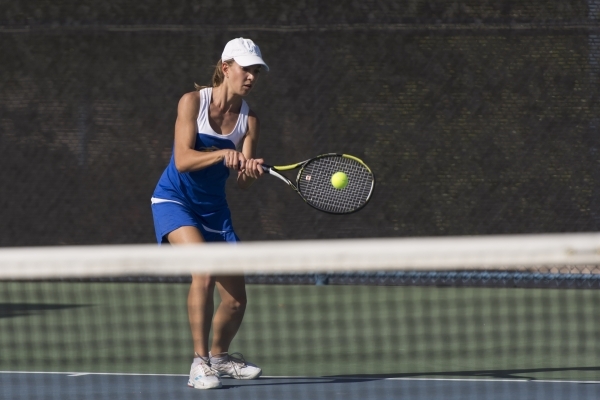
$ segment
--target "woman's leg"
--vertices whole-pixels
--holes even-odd
[[[208,275],[195,275],[194,273],[188,296],[188,316],[193,340],[194,350],[199,356],[205,357],[209,356],[208,342],[212,318],[214,311],[214,292],[215,282],[214,278]],[[190,226],[184,226],[175,230],[168,234],[167,238],[170,244],[175,245],[182,244],[205,243],[204,238],[197,228]]]
[[[221,302],[215,314],[213,321],[213,338],[212,342],[211,353],[215,355],[227,352],[232,341],[238,331],[243,319],[247,301],[245,286],[245,280],[243,276],[220,276],[216,278],[216,284],[221,298]]]
[[[243,357],[239,358],[233,356],[228,353],[229,347],[241,324],[245,312],[247,299],[246,300],[245,280],[243,276],[221,276],[216,279],[216,284],[220,294],[221,302],[215,314],[213,321],[213,338],[211,350],[212,355],[211,360],[211,366],[223,376],[228,376],[238,379],[254,379],[259,377],[262,373],[261,368],[256,365],[246,361]]]

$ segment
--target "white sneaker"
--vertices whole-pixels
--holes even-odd
[[[236,379],[257,379],[263,371],[257,366],[244,360],[243,355],[239,353],[230,354],[226,353],[222,359],[211,356],[211,367],[221,376],[229,376]],[[233,355],[239,356],[235,358]]]
[[[197,389],[207,389],[220,388],[222,385],[218,372],[213,369],[209,364],[202,360],[196,364],[192,364],[190,375],[188,382],[188,386]]]

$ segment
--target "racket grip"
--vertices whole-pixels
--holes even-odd
[[[266,164],[262,164],[261,166],[264,172],[269,172],[269,169],[273,167],[271,166]],[[223,164],[225,165],[225,160],[223,160]],[[241,166],[241,163],[240,164]]]

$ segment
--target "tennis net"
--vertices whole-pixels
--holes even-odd
[[[406,395],[410,398],[597,398],[599,385],[583,384],[600,382],[599,328],[600,274],[600,234],[570,234],[271,242],[190,246],[89,246],[38,248],[4,248],[0,252],[0,397],[14,399],[37,398],[145,398],[197,398],[199,392],[186,387],[193,350],[186,305],[191,273],[246,276],[248,302],[244,320],[230,350],[243,352],[245,358],[263,368],[263,376],[253,382],[223,378],[223,388],[237,390],[214,390],[204,396],[211,398],[399,398]]]

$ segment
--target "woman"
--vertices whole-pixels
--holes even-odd
[[[263,160],[255,158],[259,134],[259,121],[243,99],[254,87],[262,68],[269,70],[262,58],[259,48],[249,39],[237,38],[228,42],[216,67],[213,79],[213,87],[196,87],[197,91],[183,95],[178,106],[173,153],[169,164],[159,180],[152,198],[152,207],[158,243],[183,244],[210,242],[238,242],[239,239],[233,230],[230,213],[225,196],[225,185],[230,169],[237,171],[237,183],[242,188],[247,188],[264,173],[261,167]],[[227,375],[237,379],[255,379],[262,373],[260,367],[228,354],[229,346],[241,324],[246,304],[245,280],[243,276],[217,276],[193,275],[188,297],[188,314],[193,340],[195,356],[192,364],[188,386],[199,389],[221,388],[220,376]],[[214,313],[213,294],[216,285],[222,301]],[[212,346],[208,349],[208,339],[212,321],[213,333]]]

